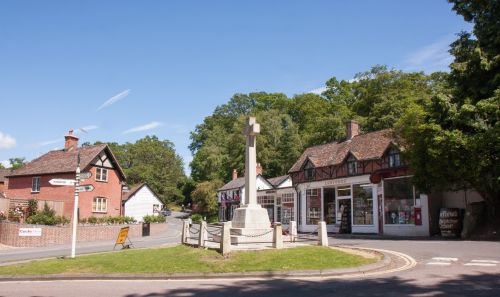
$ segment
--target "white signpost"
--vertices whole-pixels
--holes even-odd
[[[69,179],[53,179],[49,180],[49,182],[51,185],[58,186],[71,186],[75,185],[76,181],[77,180]]]
[[[76,187],[76,191],[79,192],[90,192],[94,190],[94,186],[92,185],[83,185]]]

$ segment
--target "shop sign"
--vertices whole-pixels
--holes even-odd
[[[335,185],[346,184],[347,182],[347,180],[345,179],[335,179],[333,180],[329,180],[325,182],[325,185]]]
[[[42,236],[42,228],[19,228],[19,234],[17,234],[21,237],[38,237]]]

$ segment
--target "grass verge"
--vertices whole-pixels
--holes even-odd
[[[215,251],[187,247],[181,245],[176,247],[136,250],[126,250],[113,253],[80,256],[75,259],[58,259],[26,263],[0,267],[0,275],[33,275],[56,274],[99,274],[122,273],[187,273],[192,272],[207,273],[267,271],[328,269],[354,267],[373,263],[377,261],[378,257],[368,258],[343,252],[325,247],[302,247],[279,250],[273,250],[234,252],[227,257],[223,257]]]

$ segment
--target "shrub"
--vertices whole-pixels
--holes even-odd
[[[27,217],[33,216],[34,215],[38,212],[38,201],[35,199],[29,199],[28,202]]]
[[[0,211],[0,221],[8,219],[7,218],[7,217],[4,212],[5,211]]]
[[[89,217],[80,219],[80,223],[86,224],[106,224],[110,225],[115,224],[126,224],[135,223],[136,221],[133,217],[125,216],[112,216],[98,217],[93,216]]]
[[[166,221],[166,217],[162,215],[147,215],[143,217],[143,221],[146,223],[164,223]]]
[[[64,217],[65,216],[55,216],[48,215],[42,212],[41,212],[27,218],[26,222],[30,224],[49,225],[58,225],[65,224],[69,223],[69,219]]]
[[[203,218],[201,214],[193,214],[191,217],[192,221],[195,222],[201,222]]]

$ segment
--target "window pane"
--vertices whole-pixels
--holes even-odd
[[[101,168],[96,168],[96,180],[101,180]]]
[[[316,225],[320,219],[320,215],[321,203],[319,195],[319,189],[310,189],[306,191],[306,224],[311,225]]]
[[[103,181],[107,181],[107,169],[102,169],[102,179]]]
[[[384,202],[385,224],[414,224],[414,204],[413,187],[409,178],[401,178],[397,179],[384,180]]]
[[[370,184],[365,185],[354,185],[353,188],[354,225],[373,225],[373,207],[372,188]]]
[[[351,196],[351,191],[350,187],[345,187],[343,188],[338,188],[337,190],[338,196]]]

